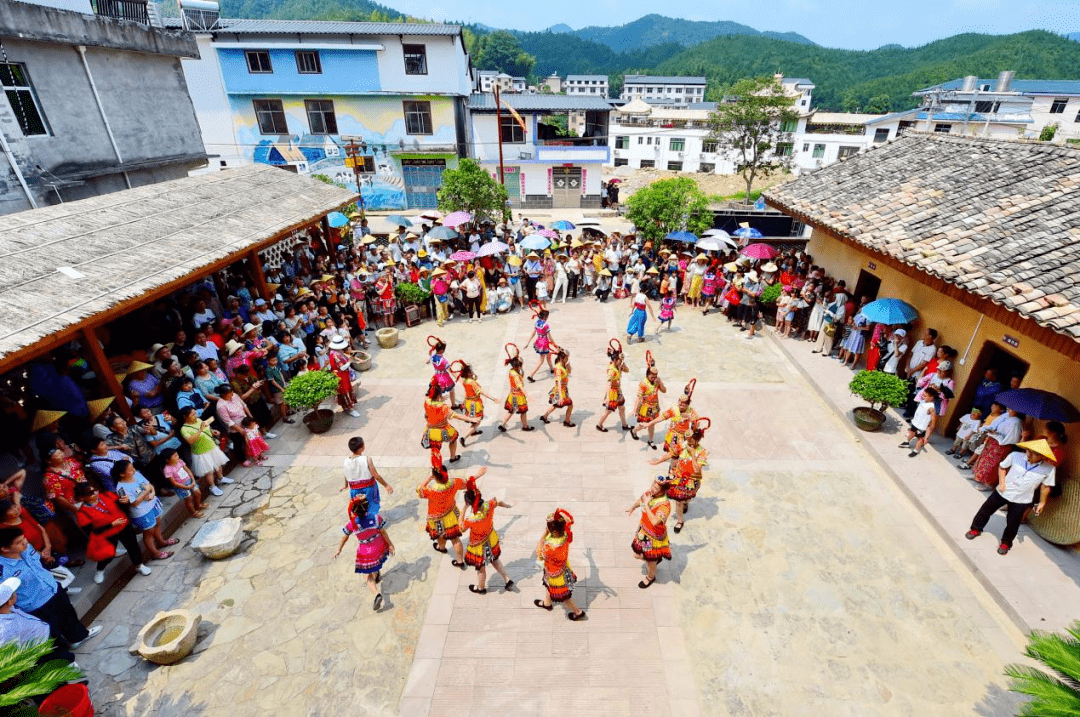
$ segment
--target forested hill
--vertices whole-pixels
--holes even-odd
[[[582,39],[605,45],[616,51],[631,51],[656,45],[675,44],[690,47],[717,37],[736,35],[763,36],[814,45],[812,41],[796,33],[761,32],[751,27],[730,21],[693,21],[650,14],[629,23],[617,26],[592,26],[568,32]]]

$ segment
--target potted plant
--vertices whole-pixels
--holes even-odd
[[[14,641],[0,646],[0,682],[5,688],[0,694],[0,714],[33,716],[39,713],[31,698],[52,694],[67,682],[83,678],[82,671],[57,658],[39,665],[38,661],[51,654],[55,642],[50,638],[41,643],[25,644]],[[53,700],[57,702],[69,693],[82,693],[82,698],[89,704],[89,698],[84,686],[78,684]],[[80,702],[67,706],[80,706]]]
[[[395,297],[400,305],[404,308],[410,306],[417,306],[419,311],[419,307],[424,305],[431,294],[415,283],[407,282],[402,282],[395,287]]]
[[[284,389],[283,400],[291,407],[312,409],[302,420],[312,433],[324,433],[332,427],[334,413],[332,409],[319,409],[320,404],[325,400],[336,395],[340,379],[332,372],[321,370],[303,372],[290,380]]]
[[[775,323],[775,315],[776,301],[780,298],[783,288],[779,282],[774,284],[766,286],[758,300],[758,303],[762,319],[765,323],[770,325]]]
[[[882,410],[888,406],[901,406],[907,401],[907,383],[895,375],[881,371],[863,370],[856,375],[849,384],[849,390],[869,403],[869,407],[856,407],[853,411],[855,423],[862,431],[877,431],[887,419]]]

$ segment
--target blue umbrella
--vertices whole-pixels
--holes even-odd
[[[532,250],[542,250],[548,248],[552,242],[548,238],[538,234],[531,234],[518,243],[521,247]]]
[[[569,231],[575,229],[575,225],[569,221],[563,220],[558,220],[551,223],[551,228],[562,231]]]
[[[345,215],[339,212],[332,212],[327,216],[329,225],[334,228],[339,228],[347,225],[349,220]]]
[[[386,221],[393,225],[407,227],[411,227],[413,223],[410,219],[400,215],[391,215],[386,218]]]
[[[733,235],[745,238],[763,238],[763,234],[759,231],[750,227],[741,227],[733,232]]]
[[[427,236],[433,239],[446,240],[457,238],[460,234],[453,229],[443,226],[436,226],[427,232]]]
[[[918,311],[908,303],[898,299],[884,298],[866,304],[860,311],[870,322],[891,325],[896,325],[910,323],[918,318]]]
[[[664,239],[674,241],[685,243],[694,244],[698,243],[698,237],[692,233],[687,231],[676,231],[668,234]]]
[[[1047,421],[1054,420],[1068,423],[1080,421],[1080,412],[1068,400],[1057,394],[1039,389],[1022,388],[1005,391],[994,396],[994,401],[1006,407],[1037,419]]]

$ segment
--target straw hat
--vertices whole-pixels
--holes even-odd
[[[779,270],[776,264],[771,261],[761,267],[762,271],[768,273],[773,273]]]
[[[655,275],[659,274],[659,272],[656,268],[655,266],[648,268],[645,273],[647,274],[651,274]]]
[[[242,333],[244,335],[248,334],[248,333],[256,331],[255,325],[250,323],[243,324]]]
[[[374,243],[378,240],[376,236],[370,234],[365,236],[361,242],[364,245],[369,245]]]
[[[296,297],[299,298],[313,293],[311,291],[308,287],[302,287],[297,291]]]
[[[1054,464],[1057,460],[1054,455],[1050,445],[1045,439],[1037,439],[1016,444],[1018,447],[1035,453],[1042,456]]]
[[[435,277],[446,275],[447,273],[444,269],[440,267],[435,270],[432,275],[433,279]]]
[[[226,354],[230,356],[243,348],[245,346],[240,342],[233,340],[227,342],[225,348]]]
[[[129,375],[140,371],[152,369],[153,367],[152,365],[142,361],[136,360],[131,363],[128,367],[127,372]]]
[[[526,255],[526,258],[532,258],[539,259],[540,257],[535,251],[531,251],[530,253]]]
[[[431,273],[430,269],[426,268],[421,268],[418,272],[422,275],[429,274]]]
[[[116,397],[107,397],[105,398],[94,399],[87,402],[89,410],[89,420],[92,421],[96,420],[114,401]]]
[[[330,342],[329,347],[335,350],[343,350],[347,348],[349,344],[347,339],[342,336],[337,336]]]
[[[116,370],[114,368],[114,375],[118,383],[122,383],[128,374],[128,372],[126,369]]]
[[[512,266],[516,267],[520,267],[523,263],[521,258],[519,256],[513,255],[508,258],[507,262]]]
[[[32,432],[38,431],[56,422],[67,413],[66,411],[44,410],[38,410],[35,415],[32,426]]]
[[[333,281],[334,277],[333,275],[328,274],[324,274],[324,275],[320,277],[319,282],[326,282]]]
[[[272,292],[276,292],[281,285],[280,284],[272,283],[268,283],[267,285],[268,289]]]
[[[394,261],[391,258],[384,263],[384,268],[387,267],[391,267],[396,265]]]
[[[425,258],[429,255],[428,254],[425,249],[420,249],[417,253],[417,257],[420,258]]]
[[[758,280],[759,276],[757,270],[752,270],[747,273],[747,277],[750,281],[755,282]]]
[[[611,272],[608,269],[604,268],[599,273],[599,275],[604,276],[608,276],[608,277],[612,276]]]
[[[160,350],[167,348],[171,349],[173,347],[174,343],[171,342],[166,344],[158,343],[153,344],[150,348],[149,353],[150,356],[155,357]]]
[[[669,256],[671,253],[670,249],[664,248],[659,251],[659,255],[662,256]]]
[[[708,258],[705,253],[701,253],[695,257],[695,262],[700,262],[704,261],[707,262]]]
[[[575,248],[573,249],[579,248],[585,245],[586,244],[579,239],[574,239],[571,243],[571,248]]]
[[[734,262],[729,262],[723,266],[725,270],[733,272],[738,270],[738,265]]]

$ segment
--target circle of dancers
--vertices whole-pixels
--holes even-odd
[[[498,401],[483,389],[472,366],[463,360],[448,361],[446,342],[435,336],[428,336],[429,358],[433,373],[424,400],[425,427],[420,446],[430,452],[431,472],[415,492],[428,506],[425,527],[434,551],[451,555],[453,568],[475,570],[476,580],[468,589],[476,595],[487,595],[489,566],[502,579],[504,592],[514,590],[515,583],[501,561],[501,544],[493,523],[498,508],[512,509],[515,504],[484,496],[479,483],[488,470],[484,466],[467,476],[450,476],[449,465],[461,460],[457,446],[465,447],[467,439],[483,433],[479,426],[485,416],[485,400]],[[635,426],[628,424],[621,377],[629,371],[621,343],[611,338],[607,348],[606,384],[601,401],[603,412],[595,428],[606,433],[605,421],[617,411],[622,429],[660,453],[649,465],[667,467],[625,512],[630,515],[639,512],[639,524],[629,546],[635,557],[644,563],[645,575],[637,587],[647,589],[656,581],[659,563],[672,558],[669,531],[679,535],[691,504],[700,487],[709,455],[701,442],[712,421],[698,415],[691,403],[697,379],[691,379],[673,405],[661,410],[661,395],[668,392],[651,351],[646,351],[644,376],[638,387],[632,412]],[[380,587],[383,567],[395,550],[380,512],[380,485],[390,495],[395,489],[380,475],[359,436],[348,443],[351,454],[344,462],[345,484],[341,490],[349,490],[347,517],[336,558],[352,536],[357,539],[355,569],[374,596],[373,609],[378,612],[385,603]],[[539,420],[548,425],[553,412],[564,410],[562,425],[572,428],[573,401],[568,390],[571,373],[570,352],[554,342],[547,309],[537,302],[532,303],[534,326],[525,347],[532,347],[540,359],[527,377],[518,346],[509,342],[504,348],[510,388],[503,404],[505,415],[496,427],[503,433],[516,413],[523,431],[529,432],[527,383],[535,383],[534,375],[546,363],[555,382],[547,394],[549,407]],[[543,596],[532,601],[536,607],[550,612],[558,602],[570,621],[585,620],[587,612],[572,599],[577,576],[568,559],[573,537],[574,516],[560,506],[548,515],[534,553],[542,568]],[[649,307],[633,307],[632,324],[635,330]],[[661,445],[655,440],[656,425],[668,423]],[[454,420],[468,427],[464,434],[452,424]],[[449,460],[442,460],[444,446]]]

